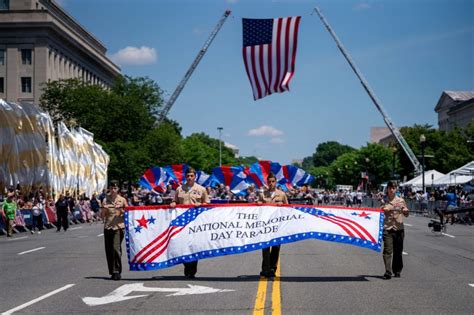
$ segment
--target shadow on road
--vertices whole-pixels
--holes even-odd
[[[121,282],[131,282],[164,281],[207,282],[257,282],[260,280],[260,276],[256,275],[243,275],[235,277],[197,277],[193,279],[190,279],[183,276],[155,276],[148,278],[122,278]],[[372,278],[383,279],[383,276],[367,275],[362,275],[358,276],[320,276],[316,277],[306,276],[284,276],[275,278],[282,282],[353,282],[370,281],[366,278]],[[85,279],[110,280],[110,277],[85,277]]]

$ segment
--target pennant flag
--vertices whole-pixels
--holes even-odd
[[[284,171],[284,167],[278,163],[276,162],[271,162],[270,167],[271,172],[274,174],[277,180],[277,186],[281,188],[282,190],[287,191],[292,188],[291,182],[289,182],[285,176]]]
[[[304,171],[304,170],[293,165],[287,165],[283,166],[283,172],[284,176],[288,183],[291,183],[291,185],[296,186],[301,186],[306,184],[310,184],[314,180],[314,176]]]
[[[213,169],[213,173],[212,174],[216,182],[224,184],[225,186],[229,186],[232,193],[236,195],[246,195],[249,184],[247,181],[247,176],[244,172],[244,168],[240,166],[224,166],[218,167]]]
[[[215,186],[216,182],[213,176],[208,174],[203,171],[200,171],[200,170],[196,172],[196,178],[195,182],[204,187],[208,187],[211,186],[211,187]]]
[[[282,93],[289,90],[289,83],[294,74],[297,45],[298,29],[301,17],[291,17],[271,19],[243,19],[243,57],[246,70],[253,91],[254,101],[274,93]]]
[[[154,190],[158,192],[162,192],[166,191],[166,186],[168,181],[170,177],[167,173],[164,168],[158,167],[155,167],[148,169],[140,179],[139,185],[150,190]]]
[[[244,168],[244,172],[247,176],[248,177],[247,181],[256,185],[257,189],[267,184],[267,178],[270,172],[271,172],[270,167],[272,162],[270,161],[259,161],[254,163],[249,167]]]
[[[233,204],[229,205],[178,206],[175,210],[166,206],[128,207],[125,212],[126,236],[127,251],[130,270],[136,271],[161,269],[184,263],[202,259],[247,252],[278,245],[310,239],[315,239],[341,243],[357,246],[380,252],[383,232],[383,211],[376,209],[366,209],[335,207],[280,205]]]

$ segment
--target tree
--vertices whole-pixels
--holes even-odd
[[[237,162],[238,165],[245,166],[250,166],[250,165],[259,161],[257,157],[253,156],[249,156],[247,157],[240,157],[236,158]]]
[[[319,144],[316,148],[316,152],[312,155],[313,161],[313,165],[317,167],[320,166],[328,166],[342,154],[354,151],[355,149],[349,146],[341,144],[335,141],[329,141]]]
[[[335,183],[334,177],[331,169],[332,168],[323,166],[317,167],[313,166],[306,170],[315,177],[315,181],[312,184],[313,187],[320,188],[329,188],[334,187]]]

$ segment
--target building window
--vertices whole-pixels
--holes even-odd
[[[4,93],[4,78],[2,77],[0,77],[0,93]]]
[[[9,10],[9,0],[0,0],[0,10]]]
[[[30,49],[23,49],[21,50],[22,64],[27,65],[31,65],[32,63],[32,50]]]
[[[0,65],[5,65],[5,51],[4,49],[0,49]]]
[[[21,89],[22,93],[31,93],[32,91],[32,81],[31,77],[22,77],[21,80]]]

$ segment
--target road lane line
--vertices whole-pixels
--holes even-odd
[[[97,235],[97,237],[100,237],[104,235],[104,233],[100,233],[102,234]]]
[[[455,238],[455,236],[449,234],[443,233],[442,234],[442,235],[447,236],[453,238]]]
[[[46,294],[28,302],[14,308],[2,313],[1,315],[8,315],[25,308],[33,304],[38,302],[51,296],[67,289],[75,285],[76,284],[69,284],[65,286]]]
[[[28,236],[22,236],[24,237],[13,238],[7,239],[10,241],[15,241],[16,240],[28,238]]]
[[[46,248],[44,247],[41,247],[37,248],[26,251],[18,253],[18,255],[22,255],[28,253],[40,250]]]
[[[267,288],[267,280],[265,277],[261,277],[259,281],[258,289],[257,291],[254,309],[253,314],[256,315],[264,315],[265,304]]]
[[[469,286],[474,287],[474,284],[469,284]]]
[[[413,225],[412,224],[404,223],[405,227],[406,226],[412,227]]]
[[[403,256],[404,255],[408,255],[408,253],[404,251],[402,251]]]
[[[277,266],[276,276],[273,282],[272,287],[272,315],[281,315],[281,300],[280,279],[280,261],[279,259]]]
[[[82,227],[73,227],[75,228],[70,228],[70,230],[73,230],[82,229]]]

